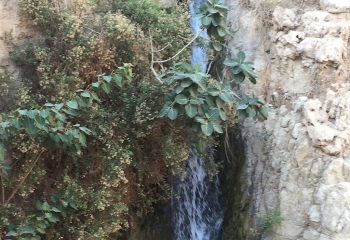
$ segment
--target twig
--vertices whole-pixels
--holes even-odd
[[[5,196],[4,185],[3,180],[2,173],[0,173],[1,182],[2,192],[2,202],[3,206],[5,202]]]
[[[170,61],[176,57],[182,52],[196,40],[201,34],[204,30],[203,28],[193,39],[178,52],[173,56],[170,58],[166,60],[157,61],[153,61],[153,63],[164,63]]]
[[[153,67],[154,61],[154,55],[153,44],[153,40],[150,30],[149,32],[150,36],[151,50],[151,64],[150,68],[152,72],[158,81],[162,84],[163,84],[163,82],[158,76],[158,75]]]
[[[40,157],[44,151],[45,150],[42,150],[37,157],[34,162],[30,169],[26,174],[20,183],[14,190],[8,199],[5,204],[8,204],[10,201],[12,199],[19,189],[23,184],[29,175],[32,171],[35,165],[38,161]]]

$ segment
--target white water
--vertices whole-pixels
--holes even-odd
[[[190,152],[194,155],[188,159],[188,174],[184,181],[177,181],[174,191],[178,196],[174,195],[172,201],[172,207],[174,236],[174,240],[216,240],[219,236],[223,212],[219,200],[219,181],[217,176],[213,178],[213,182],[209,182],[207,174],[204,168],[204,159],[197,156],[195,150]]]
[[[174,232],[174,240],[217,240],[219,236],[223,215],[223,211],[219,201],[219,180],[216,175],[210,183],[204,167],[204,159],[197,156],[196,150],[190,149],[192,157],[187,160],[188,169],[187,176],[183,181],[178,180],[173,187],[174,192],[172,200],[172,221]],[[192,53],[191,65],[200,64],[202,72],[206,71],[207,60],[206,51],[196,45],[192,49]],[[190,23],[195,36],[200,30],[200,20],[194,17],[195,15],[204,0],[191,0],[189,7],[191,15]],[[201,36],[207,37],[205,30]]]

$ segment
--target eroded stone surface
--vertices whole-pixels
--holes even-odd
[[[247,157],[246,176],[255,190],[253,195],[254,203],[251,209],[256,209],[255,216],[261,216],[270,208],[280,208],[283,219],[281,225],[275,229],[273,233],[265,235],[263,239],[284,240],[350,240],[350,86],[347,82],[349,78],[349,36],[350,22],[349,13],[350,1],[340,0],[327,0],[302,2],[292,0],[290,4],[281,5],[287,1],[275,1],[275,7],[270,6],[273,25],[264,32],[251,31],[266,26],[261,23],[262,19],[251,17],[259,14],[259,4],[272,4],[267,0],[241,6],[238,0],[231,0],[229,22],[238,22],[235,27],[241,31],[242,39],[235,39],[229,43],[231,48],[245,51],[250,61],[257,61],[258,84],[254,86],[244,83],[241,89],[246,93],[252,93],[265,99],[270,105],[270,118],[260,125],[248,118],[244,123],[243,137],[246,142],[246,153]],[[259,138],[263,134],[267,137]]]

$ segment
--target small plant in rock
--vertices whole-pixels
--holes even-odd
[[[281,223],[282,219],[279,209],[269,209],[265,214],[257,218],[258,227],[256,228],[249,228],[251,235],[256,236],[260,236],[263,234],[273,231],[274,228]]]

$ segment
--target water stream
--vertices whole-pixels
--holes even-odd
[[[172,200],[172,223],[174,231],[174,236],[173,240],[216,240],[218,239],[223,218],[223,211],[219,201],[219,178],[214,176],[213,181],[209,181],[208,176],[204,168],[204,159],[198,156],[195,150],[191,149],[191,156],[187,161],[188,170],[187,171],[187,176],[183,181],[179,180],[174,184],[173,190],[174,192]],[[200,31],[200,20],[195,18],[195,14],[204,0],[191,0],[189,7],[191,14],[191,18],[190,23],[195,35]],[[206,52],[201,47],[193,46],[192,64],[199,64],[203,72],[205,72],[207,63]],[[204,31],[204,36],[207,36]]]

